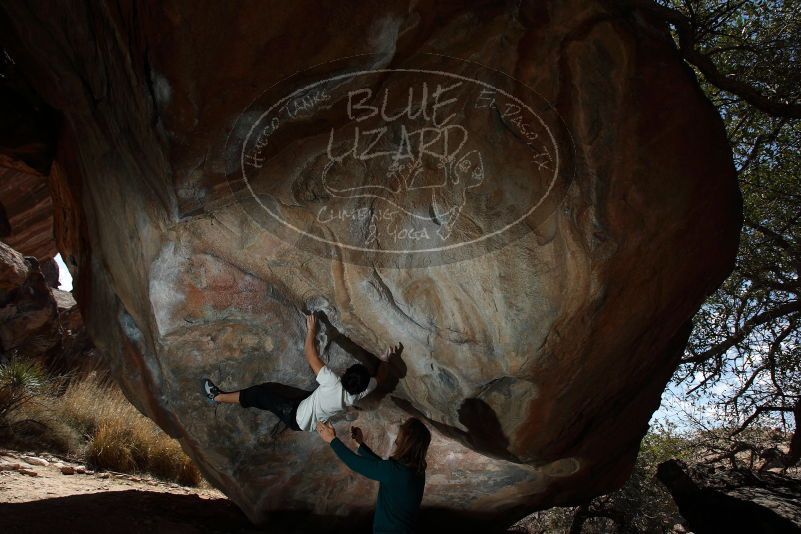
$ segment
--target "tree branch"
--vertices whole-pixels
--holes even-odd
[[[673,26],[679,39],[678,49],[684,59],[698,69],[704,76],[708,82],[722,90],[734,94],[755,108],[773,117],[801,118],[801,104],[794,102],[787,102],[767,97],[754,87],[733,77],[727,76],[720,72],[715,64],[708,56],[696,49],[697,36],[695,27],[691,19],[675,9],[657,4],[650,0],[625,0],[621,2],[631,7],[640,9]]]
[[[779,305],[769,310],[756,315],[747,321],[733,334],[723,341],[714,345],[709,349],[694,356],[682,359],[682,364],[703,362],[713,357],[724,353],[741,341],[756,327],[783,316],[793,313],[801,311],[801,301],[790,301]]]
[[[730,437],[733,437],[744,431],[752,422],[758,418],[758,416],[765,412],[790,412],[794,410],[792,407],[772,406],[760,406],[755,410],[753,414],[749,416],[737,430],[730,434]]]
[[[795,248],[791,242],[783,236],[769,228],[748,218],[744,218],[744,224],[748,227],[758,231],[767,237],[771,239],[774,243],[785,251],[791,251]]]

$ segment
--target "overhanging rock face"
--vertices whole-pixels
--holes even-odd
[[[83,247],[78,298],[96,343],[109,353],[128,398],[180,441],[205,474],[255,519],[335,528],[344,515],[368,516],[375,497],[373,483],[349,473],[315,434],[287,433],[271,439],[272,415],[231,406],[207,408],[197,391],[200,377],[209,375],[225,389],[272,381],[309,389],[315,384],[302,355],[304,310],[317,310],[326,316],[319,341],[330,366],[339,372],[359,358],[369,363],[392,342],[405,345],[389,386],[336,423],[341,435],[356,420],[382,454],[388,454],[399,422],[410,413],[426,418],[434,430],[424,502],[430,521],[457,517],[503,525],[538,507],[572,501],[612,489],[627,477],[651,414],[686,342],[691,315],[732,268],[740,222],[740,199],[721,121],[671,47],[666,29],[604,2],[377,3],[369,5],[305,2],[268,6],[171,2],[143,8],[139,3],[75,7],[9,1],[3,5],[20,47],[17,56],[49,104],[65,113],[81,177],[68,182],[81,205],[90,249]]]

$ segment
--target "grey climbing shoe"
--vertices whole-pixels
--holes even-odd
[[[219,394],[224,392],[217,387],[211,380],[207,378],[202,378],[202,390],[203,394],[206,398],[208,403],[213,405],[219,403],[213,399]]]

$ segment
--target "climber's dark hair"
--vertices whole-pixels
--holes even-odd
[[[395,461],[410,468],[419,474],[425,473],[427,465],[426,458],[427,452],[431,439],[431,434],[427,427],[418,418],[410,417],[405,422],[400,425],[398,436],[395,441],[395,449],[391,457]]]
[[[369,383],[371,376],[367,368],[361,364],[355,364],[348,368],[342,377],[341,382],[345,391],[352,395],[356,395],[365,391]]]

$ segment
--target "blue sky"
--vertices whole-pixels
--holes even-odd
[[[60,254],[57,254],[55,258],[59,268],[59,289],[66,291],[72,291],[73,287],[72,282],[72,277],[63,260]]]

